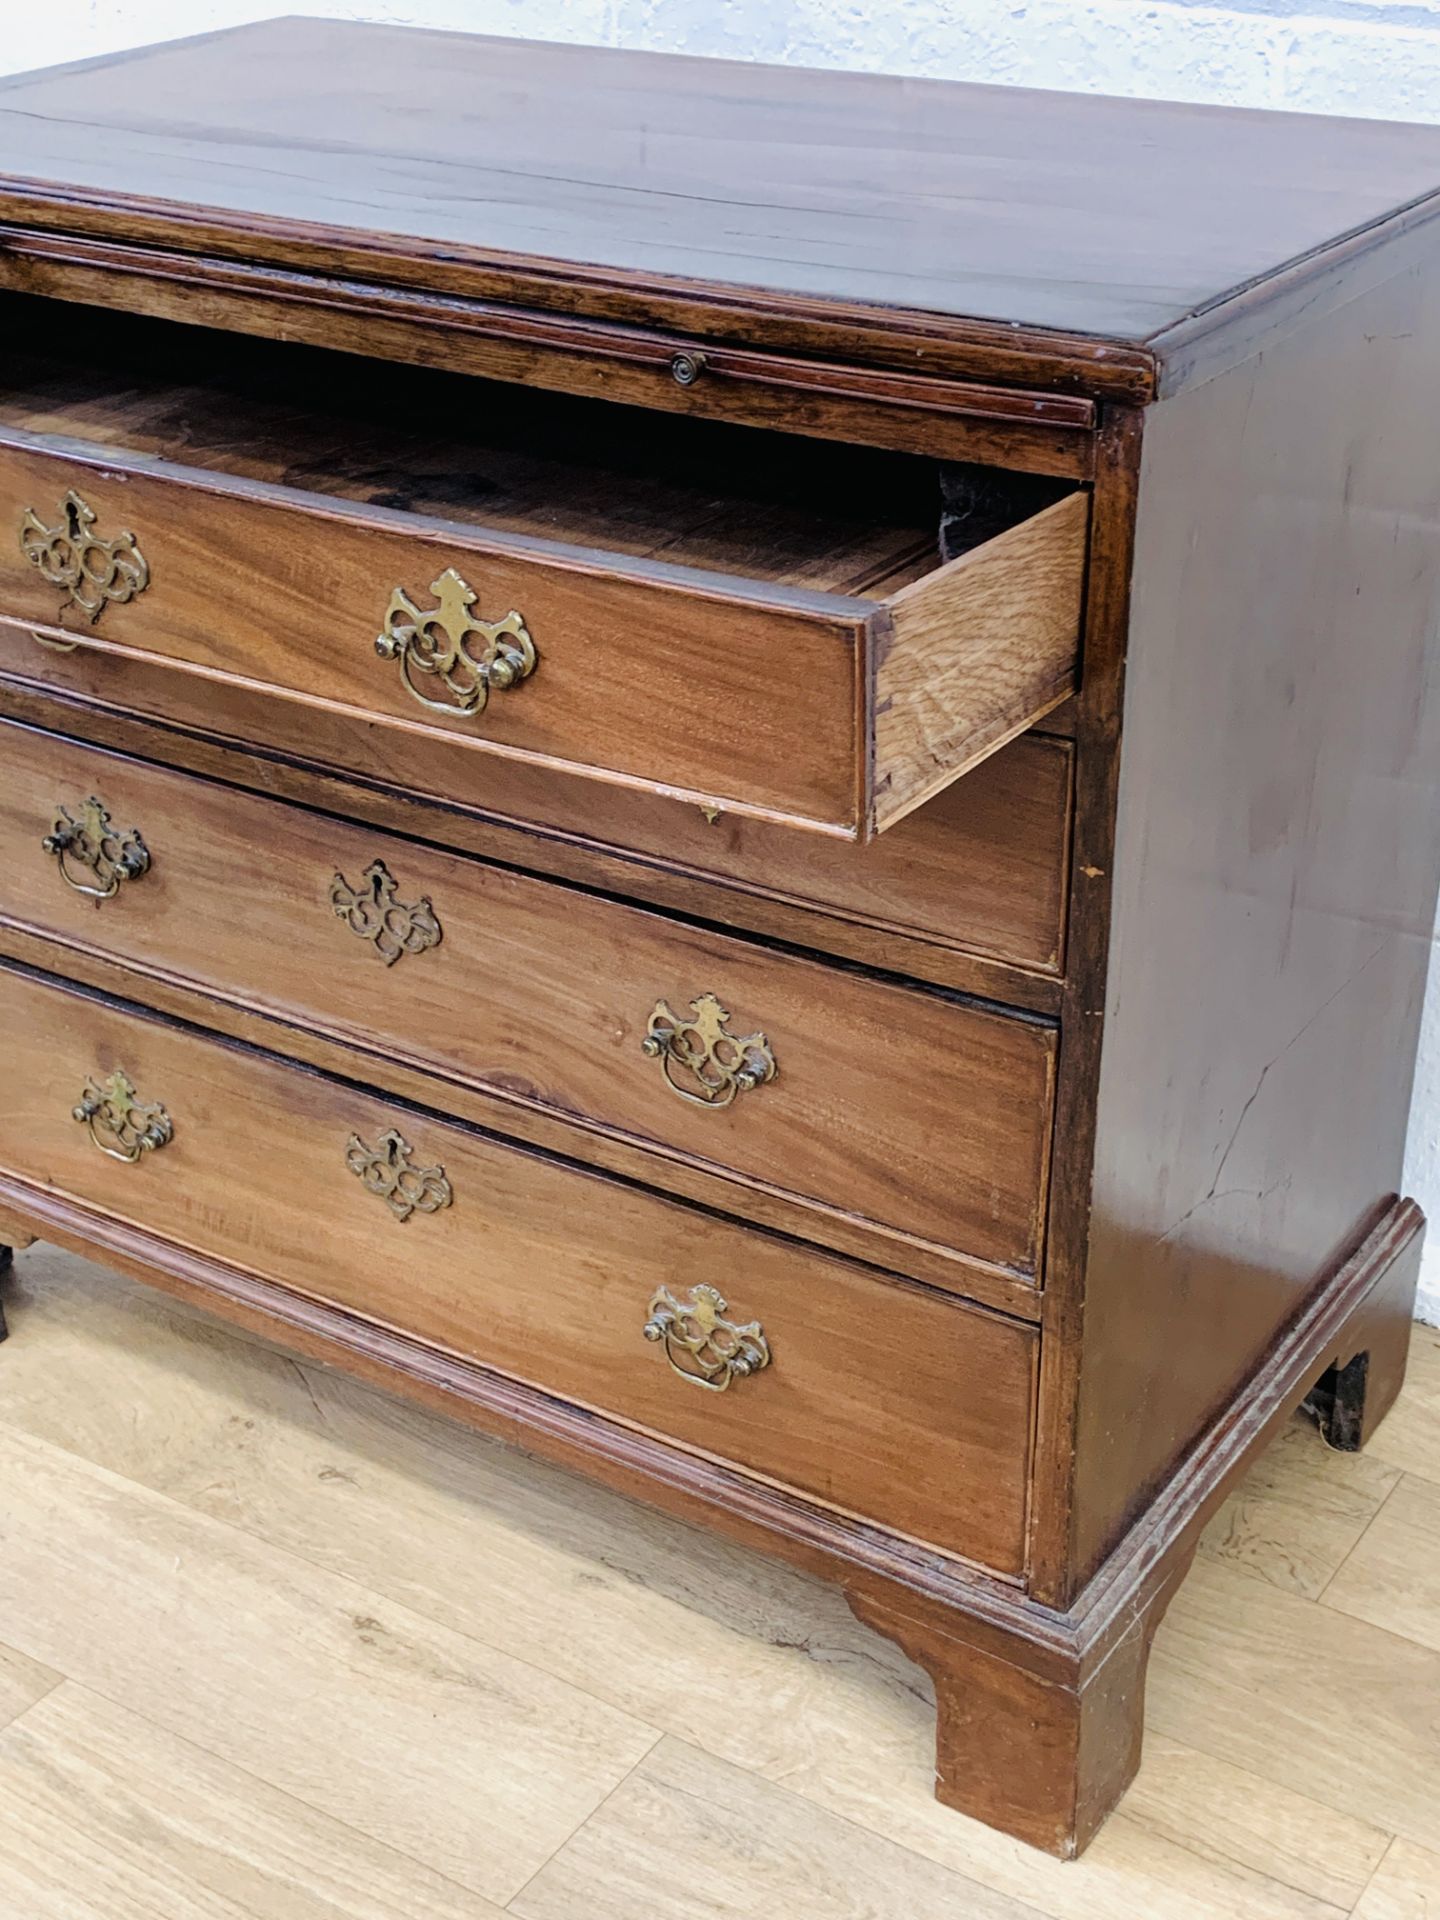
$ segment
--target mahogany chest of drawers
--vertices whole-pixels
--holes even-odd
[[[0,84],[0,1034],[0,1237],[69,1245],[832,1579],[935,1678],[941,1798],[1056,1853],[1084,1846],[1137,1764],[1147,1647],[1209,1512],[1302,1400],[1336,1446],[1359,1446],[1400,1385],[1423,1222],[1397,1190],[1437,874],[1434,637],[1440,545],[1440,132],[779,70],[288,19]]]

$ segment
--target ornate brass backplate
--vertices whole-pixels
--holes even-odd
[[[442,938],[442,927],[428,897],[408,906],[398,899],[397,884],[382,861],[376,860],[365,870],[360,888],[352,888],[339,871],[333,876],[328,897],[334,912],[360,937],[370,942],[388,968],[406,954],[417,954],[437,946]]]
[[[375,647],[382,658],[399,660],[402,681],[420,705],[445,714],[474,715],[484,710],[491,690],[506,690],[531,674],[537,666],[536,649],[520,613],[513,610],[497,623],[479,620],[471,613],[478,596],[454,568],[446,570],[430,586],[437,605],[423,611],[402,587],[395,588]]]
[[[708,1107],[726,1108],[738,1095],[774,1078],[779,1068],[764,1032],[735,1037],[725,1031],[730,1015],[714,994],[705,993],[690,1001],[690,1018],[681,1017],[663,998],[653,1007],[641,1048],[647,1055],[661,1060],[668,1085],[682,1098]]]
[[[150,569],[131,531],[122,531],[107,541],[94,532],[97,516],[94,510],[72,489],[62,501],[58,525],[47,526],[33,507],[26,509],[21,521],[20,540],[22,551],[46,581],[63,592],[95,622],[108,604],[128,602],[146,589],[150,579]]]
[[[412,1164],[413,1149],[399,1132],[391,1128],[381,1135],[374,1148],[352,1133],[346,1145],[346,1164],[368,1190],[383,1199],[394,1217],[403,1223],[416,1212],[433,1213],[452,1204],[452,1189],[441,1166],[419,1167]]]
[[[138,830],[117,830],[99,798],[92,795],[82,806],[77,819],[62,805],[56,809],[51,830],[42,841],[43,849],[56,858],[62,879],[74,890],[99,902],[113,897],[125,881],[139,877],[149,870],[150,855]]]
[[[662,1286],[652,1295],[643,1332],[646,1340],[663,1344],[671,1368],[683,1378],[710,1391],[725,1391],[734,1379],[756,1373],[771,1363],[771,1348],[758,1321],[740,1325],[725,1318],[729,1305],[716,1289],[701,1283],[682,1301]]]
[[[104,1080],[90,1079],[73,1111],[73,1119],[86,1125],[91,1139],[108,1157],[133,1163],[147,1153],[164,1147],[173,1139],[174,1126],[163,1105],[142,1101],[125,1071],[117,1070]]]

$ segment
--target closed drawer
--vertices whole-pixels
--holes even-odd
[[[246,448],[228,450],[234,472],[201,469],[15,426],[35,410],[0,399],[0,569],[0,616],[47,634],[430,740],[459,741],[477,752],[853,839],[867,839],[902,819],[1068,695],[1075,683],[1088,521],[1088,497],[1075,492],[920,577],[911,563],[862,591],[823,590],[358,504],[244,477]]]
[[[645,1177],[674,1186],[694,1167],[734,1183],[729,1206],[742,1214],[761,1194],[794,1209],[793,1230],[853,1250],[864,1233],[871,1258],[964,1291],[981,1267],[1033,1282],[1042,1244],[1055,1045],[1051,1026],[857,974],[8,723],[0,723],[6,779],[0,787],[0,920],[462,1081],[494,1101],[496,1125],[518,1110],[542,1113],[578,1132],[564,1150],[586,1154],[585,1132],[627,1140],[654,1160]]]
[[[1021,1568],[1036,1336],[1010,1322],[520,1149],[262,1055],[7,968],[0,970],[0,1022],[7,1034],[7,1099],[0,1107],[0,1171],[137,1226],[794,1488],[834,1506],[1012,1574]],[[705,1330],[684,1319],[714,1306],[701,1287],[727,1302],[712,1337],[750,1362],[748,1374],[685,1342]]]
[[[224,765],[224,775],[268,787],[289,777],[287,762],[347,780],[335,803],[348,813],[380,806],[382,818],[415,817],[415,800],[443,800],[444,812],[427,809],[417,829],[520,865],[539,865],[686,910],[1005,1000],[1025,984],[999,977],[995,965],[1053,977],[1062,971],[1072,786],[1072,742],[1032,733],[1019,737],[866,847],[630,788],[582,782],[528,763],[476,755],[453,741],[414,736],[242,692],[92,648],[60,652],[38,644],[26,629],[0,625],[0,676],[14,712],[52,694],[85,703],[84,731],[116,726],[109,713],[164,725],[162,753],[175,753],[175,725],[202,736],[185,749],[207,766],[217,762],[213,742],[268,749],[262,762]],[[376,780],[397,797],[376,802]]]

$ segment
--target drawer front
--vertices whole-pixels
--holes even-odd
[[[0,971],[0,1019],[7,1033],[8,1100],[0,1106],[0,1169],[190,1247],[801,1490],[832,1505],[1011,1574],[1021,1568],[1037,1337],[1013,1323],[532,1153],[253,1052],[7,968]]]
[[[1033,1279],[1042,1239],[1055,1041],[1051,1027],[831,968],[511,871],[1,722],[7,778],[0,790],[0,917],[22,927],[462,1080],[497,1102],[496,1124],[517,1104],[637,1143],[657,1158],[652,1177],[666,1185],[675,1165],[699,1166],[736,1181],[733,1209],[743,1214],[752,1186],[796,1204],[795,1230],[819,1237],[863,1224],[875,1231],[875,1259],[963,1289],[974,1261]]]
[[[61,526],[66,495],[75,491],[95,517],[93,534],[114,540],[131,535],[144,564],[145,586],[91,613],[52,585],[12,538],[0,542],[0,613],[65,629],[77,638],[433,737],[645,783],[668,783],[756,808],[838,822],[854,812],[857,686],[865,603],[645,565],[623,557],[484,533],[197,473],[0,443],[0,504],[17,529],[29,512],[48,529]],[[533,670],[475,706],[476,676],[458,659],[447,676],[421,666],[422,645],[387,659],[376,651],[396,591],[434,618],[431,657],[443,655],[471,618],[498,624],[516,612],[537,650]],[[478,598],[468,611],[452,590],[431,591],[452,569]],[[483,634],[463,641],[472,657],[487,651]],[[776,663],[783,663],[785,701],[776,701]]]
[[[893,825],[1068,696],[1075,682],[1088,521],[1088,501],[1077,493],[881,601],[779,586],[305,495],[286,488],[12,432],[0,438],[0,507],[21,537],[0,547],[0,617],[219,682],[495,755],[857,839]]]
[[[628,877],[630,887],[720,882],[696,902],[676,902],[709,918],[735,921],[951,984],[1007,994],[976,975],[970,956],[1051,975],[1060,972],[1063,953],[1072,781],[1069,741],[1025,734],[864,849],[751,817],[708,811],[676,799],[593,782],[582,793],[578,779],[516,761],[480,757],[449,740],[426,740],[209,684],[159,668],[82,648],[63,654],[39,645],[26,630],[0,625],[0,669],[22,681],[245,745],[253,742],[315,765],[451,804],[444,830],[488,836],[478,848],[523,864],[584,861],[590,851],[645,863]],[[456,806],[479,818],[457,820]]]

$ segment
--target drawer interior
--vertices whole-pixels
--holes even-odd
[[[1070,482],[688,418],[124,315],[82,314],[23,300],[6,304],[8,357],[0,373],[0,509],[21,535],[0,557],[0,620],[46,639],[161,663],[231,692],[265,696],[541,769],[850,840],[874,840],[1064,701],[1078,684],[1089,496]]]
[[[422,368],[360,361],[338,352],[24,299],[7,304],[7,355],[0,377],[0,423],[29,433],[68,438],[325,496],[782,586],[872,599],[894,594],[961,551],[1016,524],[1067,492],[1070,483],[990,470],[946,469],[924,458],[635,408]]]

